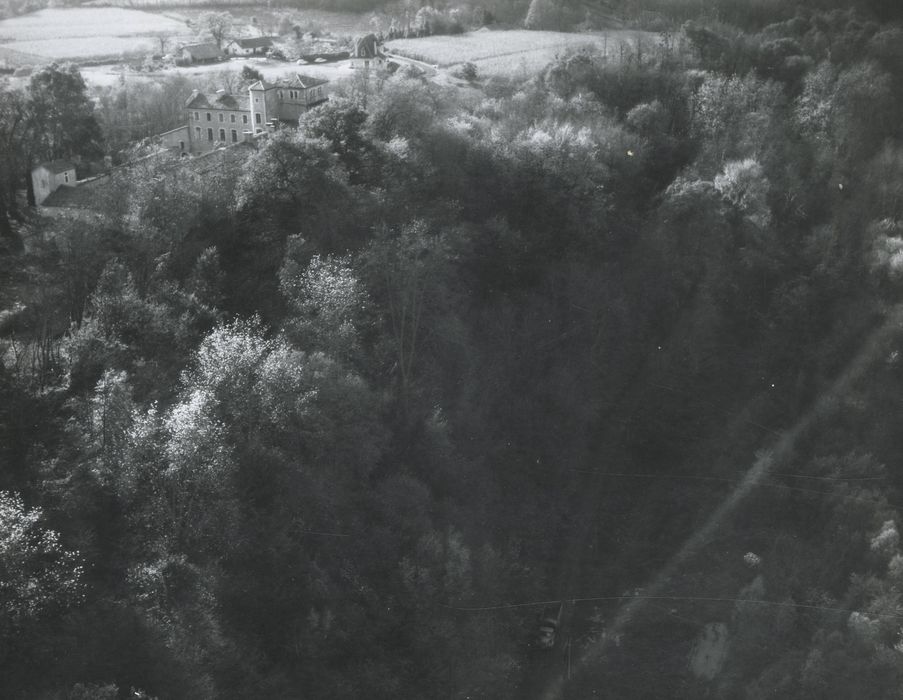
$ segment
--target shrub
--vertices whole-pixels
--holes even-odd
[[[456,72],[457,76],[472,83],[478,79],[478,70],[476,65],[471,62],[465,62]]]

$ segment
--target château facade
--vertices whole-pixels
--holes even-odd
[[[232,94],[222,91],[210,95],[195,90],[186,102],[186,125],[161,135],[164,147],[175,152],[197,155],[222,147],[253,139],[259,134],[275,130],[282,124],[296,124],[302,113],[327,100],[326,88],[327,80],[297,74],[292,77],[274,82],[259,80],[250,85],[246,94]]]

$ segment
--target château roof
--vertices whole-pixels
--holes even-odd
[[[208,94],[197,92],[193,92],[186,103],[186,107],[190,109],[214,109],[234,111],[249,111],[250,107],[250,97],[246,94],[240,94],[220,93]]]

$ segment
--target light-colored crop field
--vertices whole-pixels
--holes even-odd
[[[102,37],[80,37],[60,39],[16,42],[5,46],[36,55],[46,59],[89,58],[149,53],[155,50],[156,43],[153,39],[145,37],[122,37],[104,36]]]
[[[159,14],[116,8],[75,8],[71,9],[50,9],[0,21],[0,46],[9,50],[39,56],[46,59],[86,58],[146,52],[154,48],[157,34],[164,34],[173,38],[186,35],[188,30],[184,23]]]
[[[119,37],[150,34],[156,32],[185,32],[185,26],[174,20],[159,14],[118,8],[74,8],[70,9],[49,9],[0,21],[0,39],[3,43],[12,42],[81,37],[93,37],[104,35]]]
[[[624,49],[635,46],[638,41],[645,42],[649,46],[658,39],[655,35],[645,32],[618,30],[589,33],[572,33],[520,30],[481,30],[455,36],[436,36],[413,39],[400,39],[387,42],[386,47],[389,52],[445,67],[451,67],[467,62],[473,62],[481,75],[516,75],[522,72],[535,73],[567,51],[590,45],[597,47],[613,58],[618,57]]]

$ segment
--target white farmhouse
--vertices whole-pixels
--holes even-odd
[[[232,39],[225,47],[226,52],[231,56],[262,56],[274,48],[273,37],[255,37],[251,38]]]

